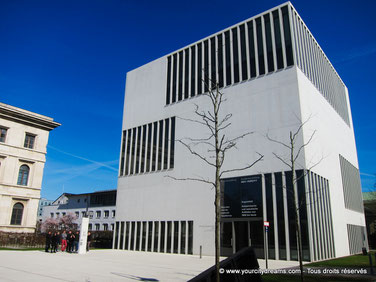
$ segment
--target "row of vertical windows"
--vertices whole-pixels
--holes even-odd
[[[293,52],[288,7],[286,6],[248,21],[187,48],[167,57],[166,105],[207,92],[217,84],[219,88],[257,77],[293,65]]]
[[[335,257],[335,253],[333,229],[332,215],[328,180],[310,171],[307,178],[308,184],[307,203],[308,201],[308,221],[311,227],[311,235],[313,247],[313,261],[327,259]]]
[[[367,240],[366,231],[364,226],[362,226],[347,224],[348,239],[349,245],[349,250],[350,254],[355,254],[360,253],[362,252],[362,248],[367,248],[368,245]]]
[[[122,221],[120,222],[116,222],[116,227],[114,237],[114,243],[113,248],[118,249],[166,253],[193,254],[193,221],[144,221],[132,222],[128,221],[126,222]]]
[[[344,197],[345,207],[352,210],[363,213],[364,209],[363,208],[363,203],[360,178],[359,170],[343,157],[344,156],[339,155],[340,164]]]
[[[154,171],[159,171],[174,168],[175,136],[175,117],[172,117],[123,131],[121,150],[120,172],[120,176],[130,175]]]
[[[342,81],[314,38],[297,13],[293,10],[292,15],[292,29],[294,34],[297,65],[321,93],[329,103],[347,124],[350,125],[348,111],[346,89]]]

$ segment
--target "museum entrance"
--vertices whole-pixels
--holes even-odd
[[[259,220],[232,219],[221,222],[221,256],[230,256],[235,253],[246,247],[251,246],[254,248],[257,258],[264,258],[264,248],[263,225],[263,221]]]

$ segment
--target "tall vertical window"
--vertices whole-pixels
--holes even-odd
[[[186,246],[185,242],[186,240],[186,223],[185,221],[181,221],[181,233],[180,231],[181,237],[180,239],[181,243],[180,248],[180,252],[181,254],[185,254]]]
[[[197,48],[197,55],[198,59],[197,64],[197,72],[198,76],[197,81],[198,85],[197,94],[202,94],[202,72],[203,74],[202,67],[202,43],[198,43]]]
[[[162,120],[160,121],[159,122],[159,134],[158,151],[158,165],[157,169],[160,170],[162,169],[162,152],[163,148],[162,144],[163,140],[163,120]]]
[[[168,148],[169,130],[169,119],[165,119],[165,127],[164,142],[164,146],[163,163],[163,169],[167,169],[168,167]]]
[[[184,52],[185,57],[184,74],[184,99],[187,99],[189,96],[189,49],[185,49]]]
[[[23,212],[24,207],[22,203],[18,203],[14,204],[12,212],[11,220],[10,224],[13,225],[21,225]]]
[[[223,38],[222,34],[220,34],[217,36],[218,44],[218,50],[217,54],[218,58],[218,83],[220,88],[223,87],[224,83],[223,82]]]
[[[285,43],[286,55],[287,66],[289,66],[293,65],[293,58],[292,43],[290,30],[290,26],[289,15],[288,6],[286,6],[281,9],[282,11],[283,26],[284,32]]]
[[[7,130],[6,128],[0,127],[0,142],[5,142],[6,138]]]
[[[129,240],[129,233],[130,233],[129,231],[130,227],[130,223],[128,222],[126,222],[126,226],[125,241],[125,250],[128,250]]]
[[[258,61],[259,65],[259,75],[261,75],[265,74],[265,73],[264,52],[263,47],[262,28],[261,19],[260,17],[256,19],[256,24],[257,42]]]
[[[273,51],[271,35],[271,29],[270,18],[269,14],[268,14],[264,15],[265,30],[267,57],[268,68],[268,72],[270,72],[274,71],[274,66]]]
[[[167,59],[167,77],[166,94],[166,103],[167,105],[170,104],[170,100],[171,92],[170,94],[171,88],[171,59],[170,55]]]
[[[232,33],[233,57],[234,77],[234,83],[240,82],[239,81],[239,61],[238,42],[237,28],[236,27],[232,29]]]
[[[158,248],[159,236],[159,223],[160,222],[156,221],[154,223],[154,249],[153,247],[154,252],[158,252]]]
[[[121,160],[120,171],[119,175],[121,176],[125,173],[123,173],[125,160],[125,154],[126,138],[126,131],[123,131],[122,145],[121,152]]]
[[[24,146],[26,148],[32,149],[34,148],[35,138],[36,136],[32,134],[26,133],[25,137]]]
[[[183,51],[180,51],[178,57],[179,57],[179,61],[178,82],[178,101],[181,101],[183,98],[183,92],[182,94],[183,88]]]
[[[172,237],[172,223],[173,222],[169,221],[167,223],[167,248],[166,252],[169,253],[171,253],[171,249]]]
[[[152,251],[152,239],[153,231],[152,226],[153,228],[153,223],[154,222],[150,221],[148,223],[148,236],[147,251]]]
[[[140,171],[142,174],[145,170],[145,160],[146,142],[146,134],[147,132],[146,127],[148,126],[144,125],[142,127],[142,137],[141,154],[141,166]]]
[[[179,239],[179,221],[174,221],[174,235],[173,233],[174,238],[173,249],[173,253],[179,253],[178,245]]]
[[[175,138],[175,117],[172,117],[171,120],[171,129],[170,146],[170,168],[174,168],[174,156]]]
[[[29,173],[30,169],[29,166],[25,165],[21,165],[20,169],[19,170],[17,185],[20,185],[27,186],[28,182]]]
[[[195,51],[195,46],[192,46],[191,49],[191,97],[195,96],[195,88],[196,84],[195,75],[195,58],[196,60]]]
[[[216,74],[216,41],[215,37],[213,37],[210,39],[211,59],[211,87],[213,88],[215,87],[217,83]]]
[[[128,175],[129,171],[129,160],[131,145],[131,130],[128,130],[127,145],[126,155],[125,166],[125,175]]]
[[[172,92],[172,103],[175,103],[176,101],[176,90],[177,84],[176,86],[177,76],[177,54],[174,54],[173,57],[173,75]]]
[[[204,80],[204,92],[208,92],[209,88],[209,51],[208,40],[204,41],[204,74],[203,72]]]
[[[137,145],[136,160],[136,164],[135,173],[139,173],[140,158],[141,136],[141,127],[138,127],[137,130]]]
[[[151,156],[151,152],[152,146],[151,148],[152,138],[152,124],[150,123],[147,125],[148,129],[148,134],[147,149],[147,153],[146,168],[146,172],[149,172],[150,170],[150,164]]]
[[[138,129],[134,128],[133,127],[132,134],[132,146],[131,157],[130,174],[133,174],[134,170],[134,165],[135,153],[136,137],[136,130]]]
[[[240,26],[240,37],[241,55],[241,62],[242,76],[242,80],[244,80],[248,79],[247,66],[247,62],[246,43],[245,30],[245,26],[244,24]]]
[[[165,223],[163,220],[161,223],[160,240],[160,252],[165,252]]]
[[[193,221],[188,221],[188,254],[193,254]]]
[[[225,53],[226,71],[226,86],[231,84],[231,59],[230,40],[230,33],[231,32],[227,31],[223,34],[225,34]]]
[[[255,53],[254,38],[253,25],[253,21],[251,21],[247,23],[248,31],[248,42],[250,58],[250,72],[251,78],[256,77],[256,68]]]
[[[146,247],[146,243],[147,229],[147,222],[143,221],[145,222],[142,222],[142,234],[141,247],[141,251],[145,251]]]
[[[152,171],[155,171],[156,169],[156,158],[157,142],[157,134],[158,124],[159,123],[155,122],[153,124],[153,145],[152,162]]]
[[[283,64],[283,54],[282,47],[281,34],[279,18],[279,14],[278,10],[274,11],[273,10],[272,16],[273,14],[274,32],[275,42],[277,61],[277,67],[278,69],[282,69],[284,67]]]

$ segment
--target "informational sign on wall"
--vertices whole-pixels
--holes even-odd
[[[262,179],[261,175],[254,175],[252,176],[241,177],[226,179],[222,180],[222,201],[221,214],[222,218],[253,218],[262,217]]]

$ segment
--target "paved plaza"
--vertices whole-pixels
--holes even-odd
[[[213,265],[214,261],[214,257],[206,257],[200,258],[194,255],[182,255],[127,251],[111,250],[93,250],[88,253],[83,255],[64,253],[59,252],[55,254],[47,253],[40,251],[0,251],[0,281],[36,281],[40,282],[45,281],[107,281],[186,281],[190,279]],[[275,261],[271,260],[269,263],[269,268],[283,268],[296,266],[298,262]],[[260,268],[265,268],[264,260],[259,260]]]

